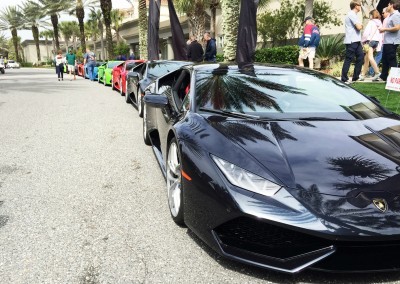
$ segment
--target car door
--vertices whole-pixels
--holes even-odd
[[[162,80],[159,80],[158,88],[162,95],[166,96],[169,102],[168,106],[164,108],[160,108],[156,110],[156,116],[157,126],[159,134],[162,152],[165,160],[165,156],[167,144],[167,138],[169,131],[173,125],[181,119],[183,114],[183,110],[182,106],[189,89],[190,83],[190,73],[188,69],[185,68],[172,72],[166,76],[164,76]]]

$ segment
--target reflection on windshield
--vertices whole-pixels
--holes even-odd
[[[122,61],[115,61],[113,62],[109,62],[108,64],[108,68],[113,68],[118,65],[124,62]]]
[[[168,73],[178,69],[180,67],[188,64],[188,62],[158,62],[160,63],[155,63],[149,64],[147,77],[152,80],[154,80]]]
[[[245,70],[240,70],[235,66],[219,65],[218,68],[206,70],[202,68],[196,72],[196,98],[197,108],[238,112],[266,117],[282,118],[311,117],[325,117],[350,120],[371,118],[386,115],[384,111],[368,99],[349,87],[335,79],[318,72],[298,70],[299,69],[257,66],[253,69]]]

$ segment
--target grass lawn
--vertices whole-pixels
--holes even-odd
[[[400,93],[398,92],[390,91],[389,96],[387,96],[388,92],[385,88],[385,83],[355,83],[351,86],[362,93],[367,95],[376,97],[384,107],[396,113],[400,114]]]

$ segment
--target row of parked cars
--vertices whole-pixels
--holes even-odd
[[[13,60],[8,60],[6,64],[4,60],[5,59],[0,59],[0,73],[4,74],[5,73],[5,69],[8,68],[14,69],[15,68],[20,68],[20,64],[17,62]]]
[[[99,65],[96,70],[98,82],[111,87],[125,97],[125,101],[134,105],[143,119],[143,142],[151,146],[166,181],[167,200],[172,218],[179,226],[187,226],[215,251],[229,259],[286,273],[296,273],[305,269],[350,272],[400,270],[400,238],[400,120],[398,115],[382,107],[375,99],[365,96],[337,79],[319,72],[294,66],[276,66],[257,64],[238,65],[217,63],[200,64],[178,61],[110,61]],[[85,66],[78,66],[78,74],[85,75]]]

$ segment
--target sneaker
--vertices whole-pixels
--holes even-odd
[[[386,82],[384,80],[379,77],[375,78],[371,81],[378,82]]]
[[[366,78],[362,75],[360,75],[358,79],[358,81],[364,81],[365,79]]]
[[[380,78],[381,73],[379,73],[375,75],[372,79],[374,81],[378,79],[379,78]]]
[[[352,82],[348,80],[347,81],[343,81],[344,84],[348,85],[352,84]]]

